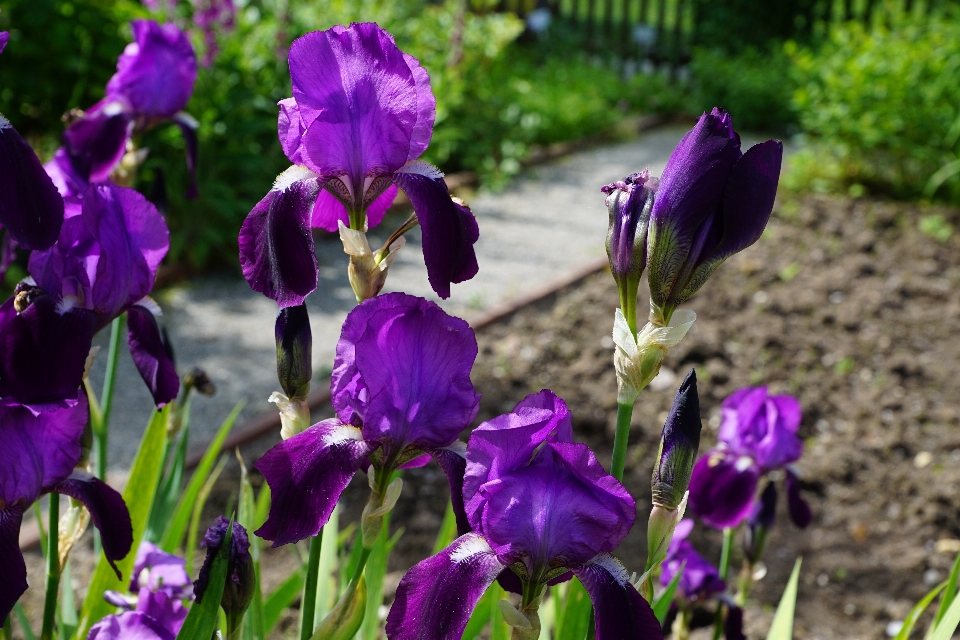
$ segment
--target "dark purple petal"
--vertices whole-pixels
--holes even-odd
[[[117,71],[107,84],[107,97],[125,101],[134,111],[149,118],[170,118],[185,107],[191,95],[197,74],[197,65],[193,48],[186,36],[173,24],[160,25],[153,20],[133,20],[131,24],[135,41],[127,45],[117,64]]]
[[[26,568],[22,553],[19,547],[19,535],[22,519],[22,506],[18,504],[11,504],[0,510],[0,620],[5,620],[18,600],[28,588]]]
[[[732,605],[728,605],[727,612],[724,623],[724,634],[725,640],[746,640],[746,636],[743,632],[743,612],[742,608]]]
[[[272,491],[272,501],[268,520],[255,534],[273,542],[275,547],[316,535],[329,518],[343,490],[372,448],[363,439],[359,429],[343,424],[338,419],[330,419],[319,423],[301,433],[275,445],[254,465],[264,476]]]
[[[2,53],[9,40],[9,31],[0,31],[0,53]]]
[[[364,178],[370,174],[385,175],[397,170],[423,145],[423,126],[418,95],[423,91],[402,52],[397,48],[391,35],[373,23],[354,23],[348,28],[337,26],[326,31],[309,33],[294,41],[290,48],[289,62],[293,91],[304,131],[302,138],[302,155],[306,165],[321,175],[334,177],[346,174],[345,181],[356,195],[362,189]],[[413,140],[415,130],[421,140]]]
[[[425,450],[450,446],[477,415],[479,397],[470,380],[470,373],[477,354],[477,344],[473,331],[465,321],[447,314],[434,303],[401,293],[390,293],[365,301],[350,313],[344,323],[331,382],[333,405],[344,422],[351,421],[355,413],[361,421],[365,440],[390,443],[388,454],[413,444]]]
[[[606,472],[585,444],[547,442],[531,465],[516,469],[482,486],[480,490],[486,499],[482,505],[478,531],[483,534],[500,557],[527,561],[529,574],[534,575],[558,567],[582,564],[599,553],[612,551],[628,533],[636,517],[634,500],[618,481]]]
[[[319,195],[312,213],[311,223],[314,228],[321,228],[335,233],[338,229],[338,222],[343,222],[344,225],[349,227],[349,216],[346,206],[327,190],[323,190]],[[392,184],[371,203],[366,211],[366,219],[368,228],[373,228],[379,224],[392,204],[398,192],[398,187]]]
[[[796,474],[789,470],[786,471],[786,484],[788,504],[788,509],[791,519],[797,527],[804,529],[812,522],[812,513],[810,507],[801,495],[799,479]]]
[[[278,377],[281,387],[289,399],[306,398],[308,393],[312,376],[312,335],[308,312],[305,303],[280,309],[275,324],[275,333]]]
[[[496,577],[505,567],[498,559],[482,536],[471,533],[462,536],[441,552],[418,563],[405,574],[397,588],[396,597],[387,618],[385,631],[389,640],[457,640],[461,637],[472,612],[480,598]]]
[[[70,475],[81,455],[81,438],[88,419],[87,402],[85,394],[74,391],[75,406],[57,410],[35,413],[21,406],[0,406],[0,441],[3,445],[0,449],[0,506],[19,503],[25,506],[32,504],[46,487],[61,482]]]
[[[443,470],[448,480],[450,488],[450,497],[457,524],[458,535],[464,535],[472,530],[464,509],[463,486],[466,461],[462,443],[458,442],[451,447],[443,449],[434,449],[429,452],[431,456]]]
[[[44,250],[56,242],[64,216],[64,204],[59,192],[32,149],[6,119],[0,114],[0,223],[25,250]]]
[[[257,204],[244,221],[239,235],[240,261],[244,276],[251,288],[276,301],[281,308],[302,304],[307,295],[316,289],[318,281],[317,264],[311,228],[311,214],[319,187],[315,180],[295,182],[282,191],[272,190]]]
[[[608,554],[601,554],[573,571],[587,591],[593,604],[595,617],[595,640],[654,639],[662,638],[661,627],[651,607],[629,581],[629,575],[620,562]]]
[[[44,169],[63,198],[78,197],[84,193],[89,185],[88,177],[81,174],[73,165],[65,147],[61,147],[56,150],[52,159],[43,165]]]
[[[112,171],[125,154],[127,142],[132,134],[134,116],[119,102],[104,100],[90,108],[83,116],[68,126],[63,135],[64,150],[73,171],[85,182],[102,182],[108,179]]]
[[[740,457],[718,450],[714,450],[699,460],[694,468],[689,487],[689,508],[708,525],[716,528],[735,527],[750,514],[760,475],[760,471],[750,458]]]
[[[686,492],[692,471],[698,452],[702,426],[696,382],[695,370],[691,369],[679,388],[662,432],[659,454],[653,471],[652,484],[653,502],[671,509],[677,509]]]
[[[529,464],[535,451],[545,442],[573,442],[572,417],[564,401],[548,389],[529,395],[517,405],[511,413],[496,417],[478,426],[471,434],[467,454],[467,464],[463,485],[463,496],[468,517],[475,528],[479,526],[479,509],[485,498],[480,492],[480,487],[489,481],[495,480],[519,467]]]
[[[188,611],[179,598],[172,596],[164,591],[152,592],[142,588],[138,594],[136,611],[144,614],[157,623],[159,627],[174,637],[178,634],[187,615]],[[123,640],[127,640],[125,635]]]
[[[180,129],[186,144],[186,160],[190,181],[187,188],[186,197],[190,199],[196,198],[198,194],[196,179],[196,173],[198,150],[198,136],[197,131],[199,124],[194,118],[183,112],[179,112],[172,117],[173,121],[177,124]]]
[[[606,245],[611,271],[619,286],[623,287],[629,277],[638,280],[646,265],[646,249],[647,229],[657,183],[656,179],[650,182],[648,170],[625,177],[623,181],[607,185],[600,190],[607,195],[606,202],[609,214],[609,224]]]
[[[304,131],[304,127],[301,120],[299,108],[295,99],[291,97],[279,101],[278,104],[280,108],[278,118],[278,136],[284,153],[293,164],[298,165],[302,164],[301,142]]]
[[[777,497],[776,485],[770,480],[765,488],[755,503],[750,518],[750,529],[761,527],[768,529],[772,528],[775,520]]]
[[[431,287],[443,299],[450,297],[450,285],[471,279],[479,271],[474,246],[479,237],[479,229],[475,218],[470,209],[453,201],[442,178],[435,178],[417,173],[397,172],[392,179],[409,198],[413,206],[421,227],[424,258]]]
[[[179,381],[174,364],[170,358],[161,338],[160,329],[152,312],[144,306],[134,305],[127,310],[128,342],[135,366],[149,389],[157,407],[161,408],[169,402],[175,399],[179,390]]]
[[[192,583],[186,571],[185,564],[185,559],[163,551],[151,543],[145,541],[140,543],[136,557],[130,583],[130,591],[138,591],[142,586],[153,592],[163,591],[171,597],[188,597],[192,592]]]
[[[44,487],[49,491],[64,494],[82,503],[89,511],[94,524],[100,532],[103,553],[120,579],[121,575],[115,563],[129,554],[133,541],[133,532],[129,513],[127,507],[120,494],[99,479],[84,471],[76,470],[66,480],[49,487]]]
[[[96,325],[96,314],[86,309],[72,309],[62,314],[58,313],[58,305],[51,296],[42,295],[21,313],[16,314],[12,298],[0,306],[0,397],[26,405],[32,405],[73,403],[76,399]]]
[[[17,244],[13,237],[0,226],[0,281],[3,281],[7,270],[16,258],[16,250]]]
[[[91,186],[83,196],[82,215],[84,224],[100,245],[99,257],[92,286],[93,307],[100,317],[103,327],[126,307],[138,302],[152,291],[157,268],[169,249],[169,233],[166,223],[156,207],[137,191],[109,184]]]
[[[678,591],[688,600],[704,600],[724,591],[726,587],[725,583],[720,577],[719,570],[696,551],[692,544],[686,539],[693,526],[693,520],[685,519],[678,525],[663,563],[660,578],[661,585],[668,586],[682,566],[683,573],[678,584]]]

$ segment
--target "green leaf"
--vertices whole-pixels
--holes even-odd
[[[58,628],[60,631],[60,636],[65,639],[70,637],[76,629],[78,621],[74,593],[72,582],[71,562],[68,559],[62,570],[60,586],[61,590],[61,598],[60,603],[57,609],[58,617]]]
[[[499,601],[507,596],[506,592],[496,581],[488,591],[492,593],[490,615],[490,640],[510,640],[512,633],[512,629],[505,621],[498,605]]]
[[[435,555],[451,544],[457,537],[457,527],[455,515],[453,511],[452,504],[448,503],[444,517],[433,548],[432,554]]]
[[[365,575],[361,574],[358,582],[350,584],[340,599],[330,612],[321,622],[312,636],[310,640],[352,640],[358,632],[367,616],[365,612],[367,608],[367,592]]]
[[[328,521],[322,528],[321,550],[318,569],[318,582],[316,594],[315,620],[322,620],[326,617],[334,603],[334,598],[338,590],[334,574],[338,559],[339,514],[340,510],[339,504],[332,513]]]
[[[952,602],[957,592],[958,578],[960,575],[960,555],[959,553],[948,577],[942,597],[933,621],[930,627],[931,631],[927,635],[929,636],[934,628],[943,618],[948,608]]]
[[[130,553],[116,564],[123,578],[119,580],[104,556],[99,557],[88,587],[87,594],[83,604],[77,633],[73,637],[81,640],[87,638],[90,628],[103,617],[113,612],[114,606],[104,600],[103,595],[106,590],[125,592],[129,584],[137,549],[143,537],[160,477],[162,453],[166,438],[166,427],[170,409],[169,404],[161,410],[154,412],[142,438],[122,495],[130,514],[133,531],[133,542]]]
[[[201,524],[202,514],[207,500],[215,484],[227,463],[227,456],[223,454],[216,467],[207,479],[200,491],[195,502],[188,531],[187,540],[184,552],[184,556],[191,565],[195,556]]]
[[[181,494],[187,453],[188,433],[189,429],[185,427],[180,434],[170,466],[169,472],[164,475],[157,493],[151,513],[145,539],[155,543],[162,537],[164,529],[169,522]],[[164,462],[164,468],[167,458],[167,452],[165,449]]]
[[[28,640],[36,640],[36,637],[31,627],[28,619],[24,612],[20,603],[19,602],[14,605],[13,612],[16,616],[24,636]]]
[[[685,560],[666,588],[655,601],[652,608],[658,620],[662,625],[674,599],[676,590],[685,568]]]
[[[303,589],[305,573],[302,569],[293,573],[268,596],[264,603],[264,634],[268,636],[278,622],[284,610],[292,605]]]
[[[466,626],[463,634],[461,640],[473,640],[479,636],[483,630],[491,620],[492,610],[497,608],[497,602],[495,598],[495,590],[491,585],[478,602]]]
[[[359,637],[366,640],[377,640],[380,625],[379,616],[379,610],[383,602],[383,581],[386,574],[388,558],[397,538],[388,538],[392,512],[389,512],[384,516],[380,534],[364,568],[364,574],[366,582],[366,609]]]
[[[931,640],[949,640],[953,635],[960,623],[960,598],[955,597],[941,620],[936,626],[931,636]]]
[[[914,627],[921,616],[929,605],[934,599],[944,588],[948,583],[945,581],[926,594],[911,610],[905,619],[901,628],[893,640],[908,640]]]
[[[185,537],[195,503],[220,453],[223,443],[244,404],[239,402],[221,426],[213,440],[208,447],[182,495],[166,530],[159,546],[168,553],[176,553]]]
[[[252,600],[244,615],[241,631],[242,640],[261,640],[265,638],[263,614],[263,599],[260,578],[260,560],[261,556],[260,539],[256,535],[248,535],[250,546],[250,552],[255,582]],[[247,469],[241,456],[237,450],[236,454],[240,465],[241,473],[240,496],[238,516],[238,522],[251,534],[254,530],[253,526],[256,513],[254,494]]]
[[[204,640],[208,638],[212,638],[217,630],[221,601],[229,567],[229,554],[233,529],[233,523],[231,523],[210,569],[208,583],[201,602],[195,602],[191,607],[176,640]]]
[[[792,640],[792,635],[799,576],[802,558],[798,558],[784,592],[779,603],[766,640]]]
[[[257,496],[254,525],[253,531],[259,528],[267,521],[271,503],[271,492],[269,484],[263,483]]]
[[[584,640],[587,634],[590,620],[590,613],[593,608],[587,592],[578,579],[574,578],[568,584],[566,596],[564,600],[563,610],[557,621],[556,640]]]

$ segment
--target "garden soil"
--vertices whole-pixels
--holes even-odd
[[[685,340],[668,354],[660,377],[638,399],[633,417],[625,483],[637,500],[638,523],[616,554],[632,572],[643,569],[651,471],[661,429],[679,382],[691,367],[697,370],[704,430],[701,452],[715,444],[721,400],[745,385],[767,385],[773,394],[794,394],[802,402],[804,454],[796,466],[814,515],[810,527],[799,531],[788,520],[783,499],[765,555],[766,576],[754,587],[745,616],[748,638],[764,638],[795,559],[803,558],[794,638],[883,638],[921,596],[945,578],[960,548],[960,232],[946,238],[950,224],[960,229],[960,211],[870,200],[810,196],[780,198],[767,231],[756,245],[727,261],[687,305],[699,316]],[[479,354],[472,381],[483,395],[478,422],[508,411],[526,395],[548,387],[565,399],[573,413],[575,438],[592,446],[603,464],[609,464],[616,413],[616,388],[611,330],[618,297],[610,273],[598,273],[521,310],[503,321],[478,332]],[[404,472],[405,487],[392,522],[404,528],[393,554],[386,587],[389,601],[404,569],[430,554],[448,497],[446,481],[435,465]],[[299,560],[290,546],[264,553],[264,587],[268,590],[283,580]],[[342,523],[355,521],[366,498],[366,479],[357,477],[345,493]],[[698,524],[691,540],[713,562],[719,558],[721,534]],[[36,553],[30,555],[32,593],[42,598],[42,563]],[[286,615],[274,637],[291,637],[296,615]],[[232,479],[222,481],[222,510],[236,485]],[[74,570],[75,583],[90,561],[81,554]],[[739,543],[734,550],[733,574],[740,568]]]

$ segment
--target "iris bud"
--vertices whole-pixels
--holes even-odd
[[[339,225],[339,233],[344,246],[344,250],[350,257],[348,269],[348,278],[359,303],[376,296],[384,285],[389,267],[395,262],[399,251],[405,243],[405,238],[395,233],[380,250],[374,253],[371,249],[365,233],[348,227],[341,221]]]
[[[281,415],[281,437],[286,439],[301,432],[310,426],[310,411],[306,401],[312,376],[311,356],[312,352],[312,337],[308,314],[305,304],[282,308],[278,314],[275,327],[275,333],[277,349],[277,368],[278,378],[284,393],[275,392],[268,400],[277,404]]]
[[[256,586],[256,576],[249,551],[250,545],[246,531],[241,524],[234,522],[230,542],[229,561],[226,581],[221,599],[221,606],[226,614],[229,630],[238,628],[243,616],[253,597]],[[209,580],[209,573],[226,536],[231,521],[223,516],[219,516],[214,525],[207,530],[202,545],[208,551],[197,580],[194,584],[194,591],[197,602],[201,602]]]
[[[367,591],[364,577],[362,573],[358,581],[351,581],[341,598],[316,629],[311,640],[349,640],[354,637],[362,624],[366,609]]]
[[[695,370],[691,369],[678,390],[673,405],[663,428],[657,462],[653,471],[652,481],[653,503],[672,510],[676,510],[687,490],[698,451],[702,426],[696,382]]]

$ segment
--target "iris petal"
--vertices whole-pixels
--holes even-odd
[[[19,545],[19,536],[22,520],[22,508],[18,505],[11,505],[4,509],[0,510],[0,620],[6,620],[13,607],[28,587],[26,566]]]
[[[133,305],[127,309],[128,341],[133,359],[138,371],[149,389],[158,408],[175,399],[179,389],[179,380],[173,363],[170,359],[162,341],[159,327],[153,313],[148,309],[139,305]]]
[[[713,451],[699,460],[694,468],[689,487],[689,508],[708,525],[716,528],[735,527],[749,515],[752,507],[760,475],[760,471],[753,462],[746,458],[740,458],[717,451]]]
[[[595,620],[595,640],[650,639],[663,638],[660,625],[651,607],[630,582],[627,572],[617,560],[608,554],[600,554],[587,563],[573,570],[587,591],[594,606]]]

